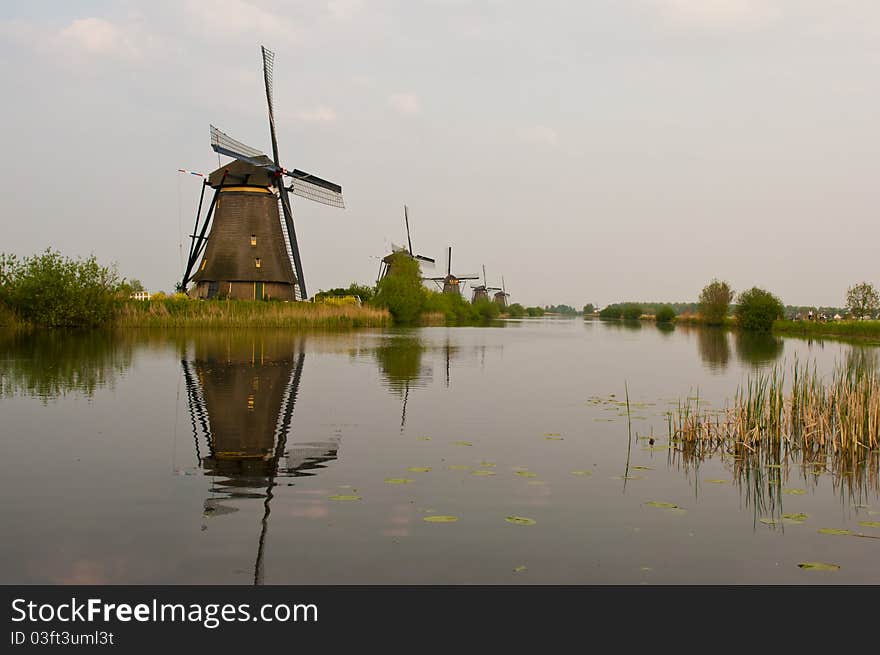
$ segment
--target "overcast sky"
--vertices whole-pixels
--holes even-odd
[[[275,95],[281,162],[341,183],[348,207],[338,211],[295,197],[294,210],[309,291],[375,280],[380,257],[393,243],[404,243],[403,204],[409,205],[415,250],[438,259],[453,245],[453,272],[468,273],[486,265],[492,285],[503,275],[513,300],[528,304],[603,304],[620,300],[693,300],[710,277],[726,278],[736,290],[763,285],[791,304],[843,304],[846,287],[863,279],[880,284],[880,2],[869,0],[591,0],[576,2],[330,0],[306,2],[263,1],[34,2],[2,3],[0,22],[3,210],[0,214],[0,251],[30,254],[51,246],[73,256],[93,254],[154,290],[172,289],[181,272],[180,241],[191,230],[201,182],[176,170],[213,171],[219,161],[209,146],[209,122],[256,148],[270,149],[259,45],[276,50]]]

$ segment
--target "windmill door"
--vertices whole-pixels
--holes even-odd
[[[254,300],[263,300],[264,294],[263,282],[255,282],[254,293]]]
[[[210,299],[214,298],[217,294],[219,290],[219,282],[215,281],[211,281],[208,285],[207,298]]]

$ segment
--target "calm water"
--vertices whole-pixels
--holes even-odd
[[[695,395],[720,408],[751,370],[795,360],[815,360],[821,371],[850,356],[873,358],[876,351],[837,343],[751,337],[697,329],[661,331],[650,325],[632,328],[589,321],[527,320],[494,327],[308,334],[273,331],[132,332],[122,336],[60,334],[30,338],[0,334],[0,434],[3,455],[0,580],[5,583],[760,583],[880,583],[880,539],[819,534],[818,528],[839,528],[880,537],[880,530],[858,525],[860,521],[880,521],[876,455],[860,470],[824,468],[789,460],[780,470],[742,472],[730,457],[712,454],[701,461],[666,446],[665,413],[677,399]],[[840,564],[834,573],[800,570],[803,560]],[[627,386],[633,406],[632,439],[620,404]],[[782,521],[782,513],[807,513],[804,523]],[[533,519],[533,526],[508,523],[509,515]],[[455,516],[456,522],[426,522],[434,515]],[[676,504],[680,511],[646,505],[652,501]]]

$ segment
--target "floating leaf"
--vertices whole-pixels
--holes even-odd
[[[880,522],[874,521],[860,521],[859,524],[860,526],[872,528],[880,528]]]
[[[473,443],[465,441],[457,441],[452,443],[454,444],[452,445],[467,446],[473,446]]]
[[[482,461],[484,462],[480,462],[480,466],[486,468],[493,468],[497,465],[495,463],[486,461]]]
[[[562,437],[545,437],[545,440],[549,440],[558,441],[564,440],[564,438]]]
[[[433,469],[430,467],[410,467],[406,470],[413,472],[429,472]]]
[[[760,523],[768,525],[773,525],[774,527],[778,523],[776,519],[770,518],[763,518],[759,519]]]
[[[572,471],[571,473],[572,475],[581,476],[588,476],[592,475],[592,472],[584,470],[578,470],[576,471]]]
[[[517,471],[516,474],[518,476],[528,478],[532,478],[537,477],[537,474],[533,472],[529,471]]]
[[[678,509],[679,507],[672,503],[656,501],[649,501],[644,504],[650,507],[668,509]]]
[[[806,490],[804,489],[793,488],[789,489],[783,489],[782,493],[790,495],[802,495],[806,494]]]
[[[547,432],[549,433],[544,433],[544,436],[549,437],[556,437],[561,436],[561,433],[553,433]]]
[[[478,469],[478,470],[473,470],[472,475],[485,477],[486,476],[494,476],[496,471]]]
[[[461,471],[466,471],[471,469],[471,467],[466,465],[449,465],[447,469]]]
[[[522,572],[527,570],[527,567],[524,565],[519,565],[514,568],[513,571],[517,573]]]
[[[638,480],[643,479],[643,476],[614,476],[613,479],[622,480]]]
[[[821,534],[836,535],[846,536],[844,535],[850,535],[854,534],[849,530],[845,529],[821,528],[817,532]]]
[[[706,480],[707,483],[718,484],[726,484],[730,482],[728,480],[720,479],[710,479]]]
[[[786,513],[782,515],[783,519],[789,520],[795,522],[801,522],[805,521],[809,516],[805,513]]]
[[[809,570],[836,571],[840,569],[840,566],[835,564],[819,562],[800,562],[797,566],[802,569]]]
[[[528,526],[537,524],[535,520],[530,518],[517,516],[509,516],[504,519],[508,522],[517,525],[524,525]]]
[[[361,496],[355,495],[333,495],[329,496],[329,500],[338,501],[354,501],[361,500]]]
[[[424,521],[434,523],[447,523],[456,522],[459,520],[458,517],[449,515],[431,515],[423,518]]]
[[[385,483],[392,484],[406,484],[414,482],[414,479],[402,478],[389,478],[384,480]]]
[[[648,466],[638,465],[637,465],[630,467],[636,470],[654,470],[654,467]]]

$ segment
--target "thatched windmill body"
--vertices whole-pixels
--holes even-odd
[[[480,278],[477,274],[457,275],[451,273],[451,259],[452,247],[448,246],[447,269],[447,274],[443,277],[436,277],[422,278],[425,280],[433,281],[442,289],[443,293],[454,294],[461,295],[461,289],[460,282],[466,280],[476,280]]]
[[[215,170],[204,181],[184,276],[177,288],[185,292],[190,282],[196,283],[189,293],[199,298],[228,297],[244,299],[275,299],[291,300],[308,298],[289,194],[293,194],[335,207],[344,207],[341,186],[296,169],[288,171],[280,163],[275,127],[272,89],[274,53],[262,47],[263,67],[273,157],[233,139],[212,125],[210,129],[212,150],[237,160]],[[201,217],[206,189],[210,186],[214,192],[205,216]]]
[[[377,279],[377,283],[392,271],[395,259],[401,256],[406,256],[418,262],[420,267],[426,265],[432,267],[435,263],[435,259],[419,254],[415,254],[413,250],[412,242],[408,218],[408,207],[404,205],[405,222],[407,237],[407,247],[392,245],[392,252],[381,260],[379,274]]]

